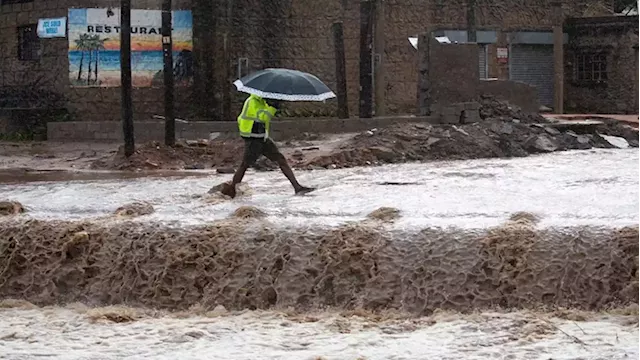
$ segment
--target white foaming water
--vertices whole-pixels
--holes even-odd
[[[622,226],[638,223],[638,149],[565,152],[525,158],[422,163],[323,171],[297,171],[301,183],[320,187],[315,193],[302,197],[293,196],[291,187],[280,172],[248,173],[245,180],[252,190],[250,195],[214,204],[197,197],[206,193],[211,186],[229,180],[230,176],[213,175],[206,178],[145,178],[125,181],[119,180],[34,183],[0,186],[0,197],[19,201],[28,207],[30,217],[46,219],[83,219],[111,214],[118,206],[134,201],[150,201],[157,210],[154,214],[142,217],[138,221],[158,221],[176,225],[196,225],[227,217],[240,206],[251,205],[264,210],[272,221],[283,226],[335,225],[349,221],[360,221],[370,212],[384,205],[401,209],[402,217],[395,226],[399,228],[448,227],[483,228],[501,223],[515,211],[528,211],[542,216],[541,226],[599,225]],[[409,185],[384,185],[397,182],[414,183]]]
[[[517,312],[504,314],[488,313],[469,315],[444,314],[430,318],[376,322],[361,317],[343,317],[336,314],[322,314],[310,321],[299,321],[275,312],[246,312],[229,316],[209,317],[201,316],[182,319],[168,316],[144,319],[128,323],[92,322],[83,311],[66,308],[40,308],[31,310],[15,309],[0,309],[0,358],[17,360],[42,358],[71,360],[148,359],[187,360],[191,359],[242,360],[269,359],[290,360],[352,360],[491,359],[605,359],[609,360],[638,358],[638,324],[633,324],[633,316],[611,316],[595,315],[593,320],[577,322],[549,317],[544,314]]]

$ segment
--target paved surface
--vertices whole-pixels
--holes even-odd
[[[545,118],[549,119],[564,120],[584,120],[611,119],[617,120],[623,122],[635,127],[638,127],[639,120],[639,116],[636,114],[629,115],[609,114],[542,114]]]

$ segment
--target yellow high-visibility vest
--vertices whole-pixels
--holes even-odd
[[[242,111],[237,119],[240,136],[252,138],[263,138],[265,139],[269,137],[270,121],[275,115],[277,109],[268,105],[264,99],[258,96],[251,94],[244,103]],[[257,123],[263,124],[265,126],[253,126]]]

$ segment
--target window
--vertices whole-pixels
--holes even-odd
[[[581,82],[603,82],[607,80],[607,54],[603,52],[587,52],[583,53],[575,54],[574,65],[574,80]]]
[[[37,24],[32,24],[18,27],[18,59],[25,61],[29,61],[38,60],[40,57],[40,43],[39,38],[37,34]]]

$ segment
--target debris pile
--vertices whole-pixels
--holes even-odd
[[[552,127],[539,124],[528,124],[495,118],[488,118],[482,122],[462,125],[434,125],[419,123],[402,123],[385,128],[366,131],[354,137],[332,153],[301,162],[295,162],[298,167],[313,169],[318,167],[325,168],[338,168],[418,161],[449,160],[459,160],[481,158],[495,158],[524,157],[532,154],[567,150],[601,148],[614,148],[611,144],[598,134],[577,134],[572,131],[561,132]]]
[[[547,119],[538,113],[532,113],[524,112],[520,107],[498,99],[492,95],[482,95],[479,100],[480,106],[479,112],[481,120],[492,119],[505,120],[509,121],[516,120],[516,122],[525,123],[545,123],[549,122]]]

